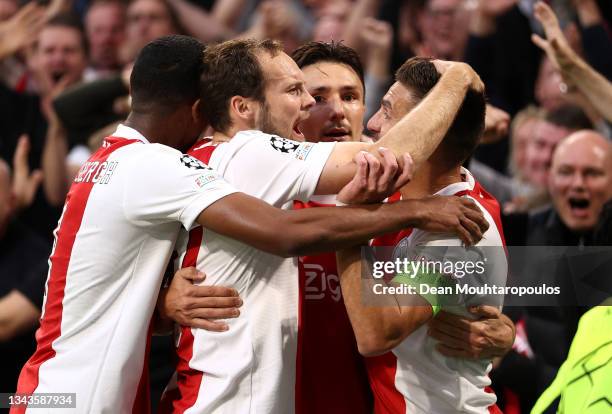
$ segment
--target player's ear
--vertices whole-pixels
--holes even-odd
[[[192,106],[191,110],[193,119],[197,122],[201,121],[202,117],[201,108],[201,100],[197,99]]]
[[[247,98],[240,96],[233,96],[230,100],[230,117],[238,119],[252,127],[256,118],[257,104],[255,100]]]

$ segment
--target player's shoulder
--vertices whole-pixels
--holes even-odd
[[[299,161],[304,161],[308,159],[310,154],[328,154],[335,143],[317,143],[297,141],[275,135],[262,132],[249,130],[250,131],[242,131],[236,134],[229,144],[238,147],[245,147],[249,146],[249,153],[257,154],[262,157],[268,157],[275,160],[279,156],[289,159],[295,159]],[[316,147],[319,151],[314,150]]]
[[[157,173],[167,172],[168,173],[173,170],[180,171],[185,168],[192,170],[210,170],[211,168],[205,163],[190,154],[183,153],[178,150],[162,144],[148,144],[141,146],[143,147],[139,152],[140,160],[137,164],[137,168],[142,171],[153,170]]]
[[[149,143],[144,145],[143,145],[141,150],[143,153],[147,153],[152,155],[169,156],[174,156],[177,154],[181,154],[181,152],[167,145],[158,143]]]

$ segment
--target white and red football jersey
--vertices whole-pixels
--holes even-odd
[[[71,187],[55,235],[55,241],[51,255],[41,325],[36,334],[38,347],[23,369],[19,379],[17,393],[76,393],[76,409],[68,412],[94,413],[109,412],[115,413],[148,412],[147,406],[138,406],[145,400],[135,399],[139,386],[147,387],[146,381],[141,382],[149,327],[164,272],[181,226],[189,230],[201,212],[217,200],[236,191],[213,170],[200,161],[164,145],[150,143],[138,132],[125,126],[119,126],[113,136],[105,139],[101,148],[93,154],[80,170]],[[22,413],[24,407],[13,411]]]
[[[497,411],[495,395],[487,389],[491,382],[488,376],[491,366],[491,360],[473,360],[445,357],[435,349],[437,341],[427,335],[427,326],[421,326],[391,351],[383,355],[365,359],[375,400],[375,410],[376,414],[425,413],[447,414],[459,412],[481,414]],[[466,169],[462,169],[463,181],[452,184],[439,191],[437,195],[455,195],[471,198],[480,208],[489,224],[489,228],[475,247],[487,246],[482,251],[488,264],[487,275],[495,280],[495,285],[500,286],[500,278],[505,283],[507,264],[499,206],[496,200],[483,189]],[[429,233],[419,229],[412,229],[395,236],[389,234],[385,240],[375,239],[373,245],[393,245],[407,253],[411,248],[430,246],[461,246],[462,242],[452,235]],[[471,317],[464,307],[441,307],[446,311]]]
[[[177,390],[167,390],[162,406],[173,406],[174,412],[197,413],[294,413],[298,327],[298,310],[299,292],[297,258],[283,258],[269,254],[205,229],[197,228],[180,237],[177,246],[180,266],[194,266],[207,274],[205,284],[235,287],[243,301],[240,317],[228,321],[229,330],[221,333],[183,327],[178,342]],[[276,207],[290,209],[294,200],[306,201],[313,195],[325,164],[335,143],[312,143],[292,141],[257,131],[238,132],[229,142],[215,145],[208,140],[194,147],[189,153],[206,162],[237,188]]]

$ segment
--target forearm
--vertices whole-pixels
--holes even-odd
[[[345,305],[356,338],[359,351],[362,355],[369,356],[377,355],[388,351],[394,348],[431,317],[431,309],[427,306],[400,306],[395,295],[386,294],[383,302],[368,305],[362,293],[372,293],[375,284],[387,284],[382,280],[376,280],[371,277],[362,277],[361,257],[359,248],[353,248],[337,252],[338,271]],[[415,295],[415,300],[419,299]]]
[[[63,127],[52,122],[49,126],[43,150],[42,161],[42,167],[44,179],[43,182],[43,188],[47,199],[50,204],[56,206],[62,205],[67,194],[68,186],[66,164],[67,150],[67,139]]]
[[[228,39],[234,35],[229,29],[204,10],[197,6],[184,0],[171,0],[169,3],[177,14],[181,23],[190,34],[204,42],[217,41],[221,39]]]
[[[285,228],[295,233],[288,233],[293,239],[299,239],[298,248],[294,255],[307,255],[336,250],[353,246],[367,241],[379,235],[394,232],[406,228],[420,226],[423,220],[423,210],[420,206],[421,200],[408,200],[397,203],[388,204],[358,205],[352,206],[310,209],[289,212],[293,215]]]
[[[384,83],[388,82],[389,76],[389,65],[391,57],[391,49],[381,49],[377,48],[368,53],[366,68],[366,76],[370,76],[374,78],[380,83]],[[376,103],[377,105],[380,101],[379,99]],[[369,89],[367,93],[371,93]]]
[[[345,44],[359,51],[361,45],[360,38],[361,25],[363,24],[363,20],[367,17],[375,17],[377,11],[380,4],[380,0],[358,0],[354,6],[346,24],[343,33],[342,39],[344,39]]]
[[[573,64],[562,68],[563,75],[584,94],[597,111],[610,122],[612,122],[612,84],[580,58],[576,56],[573,60]]]
[[[376,143],[370,146],[370,152],[375,153],[378,147],[386,147],[393,151],[397,157],[401,157],[404,153],[409,153],[413,159],[416,171],[423,162],[428,159],[440,143],[451,125],[462,103],[470,83],[461,67],[454,70],[452,66],[443,75],[436,85],[425,98],[412,110],[406,115]]]
[[[469,86],[473,81],[470,77],[476,76],[466,64],[458,64],[454,63],[442,76],[436,85],[418,105],[410,111],[377,142],[370,144],[353,142],[336,144],[322,172],[315,194],[337,194],[353,177],[356,171],[356,165],[353,160],[359,151],[367,151],[380,159],[380,148],[385,147],[392,151],[397,158],[399,166],[403,168],[403,156],[408,153],[413,161],[413,170],[417,171],[420,165],[429,158],[440,143],[451,125],[463,101]]]
[[[120,97],[128,95],[128,89],[119,75],[107,79],[103,79],[87,83],[81,84],[66,91],[53,100],[53,106],[59,118],[64,126],[70,130],[83,128],[87,128],[99,121],[100,114],[108,113],[116,99]]]
[[[342,207],[325,207],[292,211],[286,211],[275,208],[262,201],[241,193],[226,196],[222,201],[213,204],[203,211],[197,219],[198,223],[218,233],[235,239],[264,251],[281,256],[290,257],[325,252],[348,247],[368,240],[377,235],[397,231],[403,228],[418,226],[423,222],[421,200],[409,200],[391,204]]]
[[[235,28],[237,22],[241,15],[242,11],[246,5],[246,0],[221,0],[219,1],[215,1],[212,12],[212,15],[214,19],[227,27]]]
[[[19,334],[31,329],[35,326],[40,315],[40,311],[22,294],[18,290],[14,290],[0,299],[0,343],[7,341]]]

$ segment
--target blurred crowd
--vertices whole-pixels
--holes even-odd
[[[129,73],[138,51],[151,40],[173,33],[187,34],[208,43],[239,37],[279,39],[289,54],[307,41],[340,41],[356,50],[363,61],[365,97],[360,107],[364,114],[355,118],[329,110],[330,116],[345,118],[353,130],[364,130],[362,139],[370,139],[365,123],[378,109],[382,97],[393,81],[394,71],[409,57],[419,55],[466,62],[473,66],[487,86],[487,133],[468,167],[484,187],[498,199],[504,212],[504,229],[508,246],[550,245],[569,246],[610,245],[612,238],[612,157],[610,147],[612,123],[612,3],[608,0],[548,0],[555,15],[537,13],[531,0],[30,0],[0,0],[0,275],[0,392],[14,391],[18,371],[33,351],[33,335],[40,313],[53,234],[71,181],[88,156],[129,112]],[[589,298],[577,307],[506,309],[518,326],[515,350],[499,363],[492,377],[503,408],[527,411],[553,378],[566,356],[582,313],[604,300],[604,296]],[[160,383],[166,381],[162,366]]]

